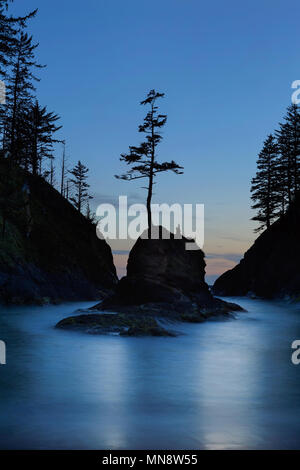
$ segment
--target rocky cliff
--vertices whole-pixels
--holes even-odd
[[[216,281],[213,288],[214,293],[218,295],[243,295],[252,294],[266,298],[271,298],[288,296],[299,297],[300,293],[300,251],[299,247],[300,233],[300,198],[299,194],[287,212],[281,219],[277,221],[267,230],[261,234],[250,249],[245,253],[244,257],[236,267],[220,276]]]
[[[102,291],[114,287],[117,279],[110,248],[106,242],[97,238],[94,226],[51,186],[40,177],[35,177],[20,170],[10,168],[3,158],[0,163],[0,225],[2,233],[0,231],[0,301],[11,303],[30,303],[50,301],[100,299]]]

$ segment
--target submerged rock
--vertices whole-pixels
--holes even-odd
[[[85,314],[87,315],[72,316],[60,321],[56,326],[56,328],[82,331],[86,333],[97,335],[116,334],[122,336],[176,336],[176,334],[160,326],[155,318],[141,314],[140,315],[128,314]]]

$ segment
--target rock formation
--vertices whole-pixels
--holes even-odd
[[[177,334],[168,330],[161,326],[155,318],[148,315],[138,314],[140,315],[130,314],[84,314],[82,315],[72,316],[62,320],[56,326],[56,328],[79,331],[90,334],[95,335],[113,334],[123,336],[177,336]]]
[[[230,296],[250,294],[266,298],[272,298],[288,296],[296,297],[300,297],[300,251],[299,247],[300,233],[300,197],[299,195],[291,205],[286,214],[277,221],[267,230],[261,234],[250,249],[245,253],[244,257],[236,267],[220,276],[216,281],[213,288],[213,292],[218,295],[226,295]]]
[[[127,266],[127,276],[122,279],[119,284],[117,290],[117,294],[118,302],[126,304],[137,305],[152,302],[164,302],[173,303],[186,300],[194,296],[206,304],[210,303],[212,299],[209,289],[204,279],[205,273],[205,267],[204,254],[202,250],[190,251],[186,250],[186,246],[187,238],[177,239],[170,233],[164,230],[164,238],[147,240],[140,237],[135,244],[130,253]]]
[[[110,248],[106,242],[97,238],[94,226],[51,186],[43,178],[33,176],[17,169],[10,170],[7,166],[6,161],[2,159],[0,182],[0,225],[2,229],[0,236],[0,301],[10,303],[38,303],[71,300],[80,300],[101,299],[103,290],[112,289],[117,282],[116,273]]]
[[[204,253],[200,250],[186,251],[186,243],[191,241],[184,238],[178,239],[164,230],[164,237],[159,239],[149,239],[139,238],[130,253],[127,268],[127,276],[121,279],[113,295],[109,296],[102,302],[89,310],[89,314],[70,317],[60,322],[56,327],[68,329],[77,329],[96,334],[117,333],[131,335],[174,336],[173,332],[168,330],[160,322],[174,321],[201,322],[212,316],[227,315],[234,310],[243,310],[235,304],[228,303],[213,297],[204,279],[205,271]],[[105,314],[99,316],[99,312],[114,312],[114,315]],[[168,235],[169,239],[164,238]]]
[[[203,251],[199,249],[190,251],[186,250],[186,244],[192,241],[185,238],[178,239],[164,229],[164,236],[159,239],[145,239],[143,236],[139,238],[130,252],[127,267],[127,275],[121,279],[114,294],[106,299],[94,308],[109,309],[121,308],[125,311],[132,311],[135,307],[150,311],[154,309],[167,313],[169,312],[173,315],[176,311],[187,314],[196,313],[204,314],[208,311],[214,312],[234,310],[234,306],[213,297],[205,280],[205,263]]]

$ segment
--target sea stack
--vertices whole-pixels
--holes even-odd
[[[179,313],[183,316],[193,316],[200,319],[209,314],[213,315],[222,312],[237,309],[233,305],[214,298],[205,281],[205,256],[202,250],[187,250],[185,246],[192,241],[183,237],[177,238],[166,230],[160,227],[160,239],[146,239],[144,234],[137,240],[129,255],[127,267],[127,275],[120,280],[114,295],[104,300],[104,302],[95,308],[108,309],[120,308],[125,311],[132,311],[143,306],[143,310],[158,311],[163,314],[175,315]]]
[[[154,336],[171,336],[176,335],[172,330],[166,329],[165,321],[179,321],[199,323],[213,316],[226,315],[233,311],[242,310],[238,305],[222,301],[213,297],[204,279],[205,273],[204,251],[200,250],[186,251],[186,244],[192,241],[185,238],[178,239],[164,229],[160,228],[160,239],[146,239],[142,235],[136,242],[130,253],[127,268],[127,275],[120,280],[114,293],[106,298],[83,315],[68,317],[57,324],[57,328],[79,330],[92,334],[115,334],[133,336],[149,335]]]

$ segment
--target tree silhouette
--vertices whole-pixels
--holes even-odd
[[[39,80],[32,72],[32,68],[42,68],[35,60],[34,53],[38,45],[33,43],[32,37],[22,32],[21,32],[16,42],[14,49],[14,54],[11,74],[7,79],[7,112],[6,135],[8,142],[7,146],[13,160],[17,160],[16,143],[19,137],[17,132],[21,127],[19,121],[19,117],[30,107],[35,89],[33,82]]]
[[[259,231],[271,225],[271,223],[277,215],[277,210],[280,199],[278,192],[277,179],[277,166],[278,146],[276,140],[272,134],[270,134],[264,143],[263,148],[258,157],[257,164],[258,169],[256,175],[252,180],[251,190],[252,194],[251,198],[254,202],[252,209],[258,209],[258,214],[251,219],[261,222],[261,225],[254,231]]]
[[[38,10],[36,10],[23,17],[14,17],[8,14],[8,5],[14,0],[0,0],[0,78],[5,82],[5,89],[1,91],[3,96],[1,97],[6,99],[6,105],[0,105],[0,115],[1,129],[3,148],[5,147],[5,153],[8,149],[5,140],[7,140],[9,128],[8,121],[9,95],[9,91],[6,86],[10,77],[11,67],[13,66],[19,39],[20,32],[24,30],[27,25],[27,21],[35,16]]]
[[[284,118],[285,122],[280,124],[280,129],[276,132],[280,154],[280,176],[281,182],[286,188],[286,196],[289,204],[290,204],[294,195],[300,188],[300,118],[299,109],[296,104],[293,104],[287,108],[287,113]]]
[[[254,203],[252,209],[258,209],[257,215],[251,219],[261,222],[261,226],[254,231],[259,231],[268,226],[279,216],[283,215],[288,207],[292,202],[295,196],[300,190],[300,115],[299,108],[295,103],[288,107],[283,123],[279,123],[279,129],[275,131],[275,137],[271,134],[266,140],[262,151],[259,155],[257,163],[258,168],[255,178],[253,178],[251,190]]]
[[[152,89],[144,100],[139,104],[144,105],[149,105],[150,109],[145,118],[143,124],[139,126],[139,132],[146,134],[146,140],[142,142],[139,146],[129,146],[129,154],[122,154],[120,160],[131,166],[131,169],[124,174],[120,175],[115,175],[116,178],[131,181],[145,177],[148,181],[147,192],[147,203],[148,229],[152,226],[151,204],[153,193],[153,187],[157,174],[168,171],[172,171],[177,174],[182,174],[182,167],[173,161],[160,163],[157,160],[157,147],[162,139],[161,130],[165,125],[167,121],[167,115],[159,114],[156,102],[159,98],[164,98],[164,93],[159,93]]]
[[[74,177],[70,180],[73,184],[75,189],[75,195],[69,199],[74,205],[76,209],[80,212],[84,209],[84,204],[88,202],[93,197],[88,194],[88,188],[91,186],[87,182],[87,176],[89,169],[80,162],[82,161],[78,161],[77,165],[69,173]]]
[[[42,164],[44,159],[53,159],[53,144],[61,141],[54,138],[54,134],[62,128],[56,124],[60,117],[52,112],[48,112],[46,107],[41,107],[37,100],[34,105],[32,105],[27,113],[23,116],[23,120],[25,132],[25,142],[27,142],[27,154],[24,158],[28,157],[33,175],[41,174]]]
[[[13,0],[0,0],[0,73],[5,79],[6,75],[6,68],[11,64],[11,60],[14,54],[16,44],[17,40],[17,35],[20,29],[25,28],[28,20],[34,17],[37,13],[37,9],[33,11],[27,15],[23,17],[16,17],[8,16],[7,11],[9,3],[12,3]]]
[[[19,173],[15,171],[15,166],[20,167],[27,172],[44,177],[51,184],[55,186],[54,144],[59,142],[64,143],[64,141],[56,139],[54,135],[62,127],[57,124],[59,116],[39,104],[35,97],[35,82],[40,80],[35,76],[35,70],[43,67],[36,60],[35,53],[38,46],[30,35],[25,32],[28,20],[36,15],[37,9],[23,17],[14,17],[9,14],[8,6],[14,0],[0,0],[0,78],[5,80],[6,90],[6,104],[0,106],[0,129],[2,144],[0,151],[0,156],[7,159],[7,166],[12,175]],[[59,188],[62,195],[73,202],[76,208],[81,211],[91,197],[87,191],[89,186],[86,181],[87,168],[79,162],[77,166],[71,171],[72,179],[67,177],[68,172],[66,162],[65,149],[62,160],[62,172],[60,176]],[[13,200],[13,192],[8,188],[4,198],[0,197],[0,212],[4,213],[2,206],[7,198]],[[86,209],[86,216],[92,221],[93,217],[89,205]],[[7,202],[8,213],[12,209]],[[5,233],[5,222],[2,229]]]

